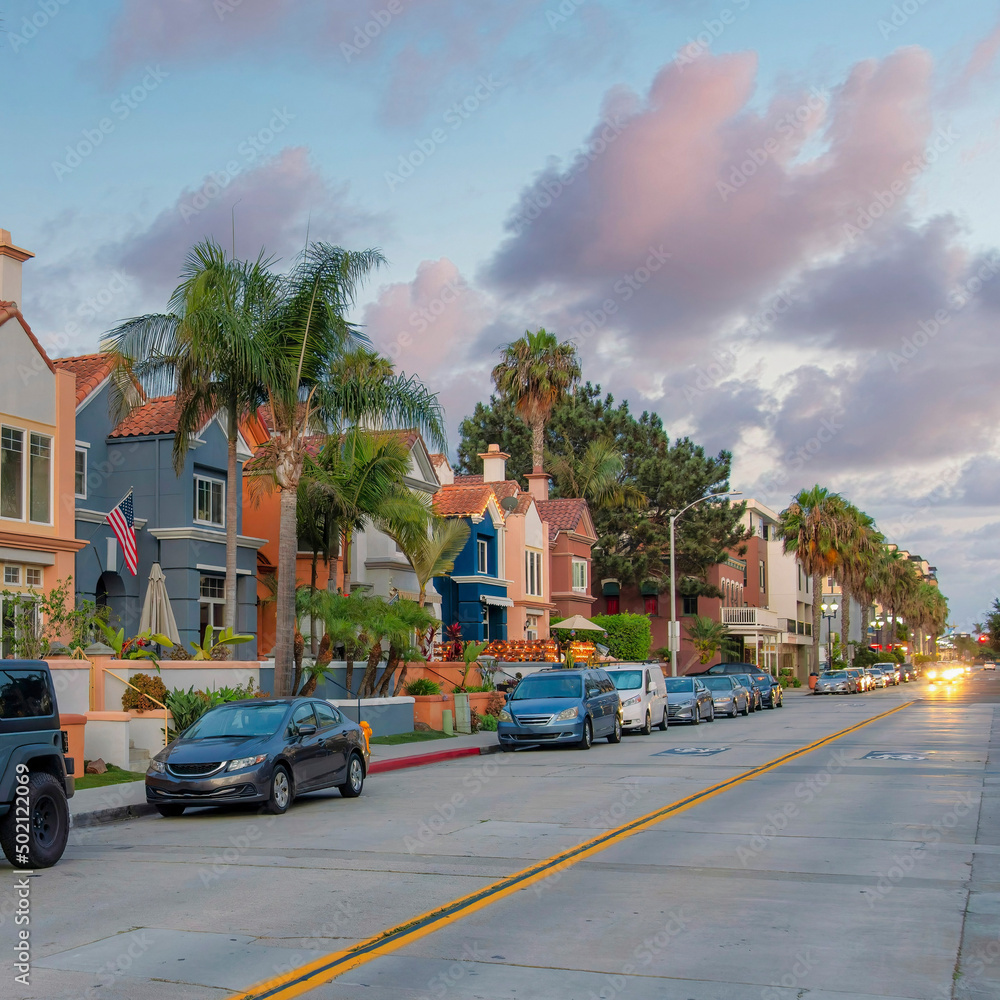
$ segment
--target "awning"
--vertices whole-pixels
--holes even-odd
[[[650,581],[642,583],[640,590],[641,596],[658,596],[660,589],[659,585],[654,582]]]
[[[479,597],[480,602],[489,605],[507,607],[513,607],[513,601],[510,597],[484,594]]]
[[[603,596],[620,596],[620,584],[616,581],[605,581],[602,586],[602,592]]]

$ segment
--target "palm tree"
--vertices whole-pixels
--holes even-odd
[[[708,663],[720,649],[727,645],[730,640],[730,630],[728,626],[708,616],[695,615],[691,620],[690,624],[686,627],[686,632],[699,656],[699,662],[704,665]]]
[[[412,644],[412,636],[422,636],[440,622],[430,612],[416,602],[405,600],[397,600],[391,605],[402,627],[398,635],[390,642],[387,665],[380,682],[377,694],[381,698],[389,695],[392,679],[401,661],[403,666],[392,693],[398,695],[403,691],[408,664],[412,659],[422,659],[421,651]]]
[[[866,588],[872,562],[880,553],[883,539],[871,517],[848,503],[845,513],[845,536],[841,548],[841,560],[835,573],[843,591],[841,645],[845,659],[850,660],[850,615],[852,599],[858,601],[862,608],[862,641],[866,640],[868,607],[871,601]]]
[[[583,456],[578,456],[572,453],[548,457],[548,464],[559,495],[563,497],[582,497],[595,509],[643,509],[649,504],[646,496],[634,484],[623,482],[625,465],[623,457],[610,439],[601,438],[590,441]]]
[[[260,324],[275,302],[279,280],[269,271],[270,260],[261,255],[253,262],[233,259],[216,243],[210,240],[196,244],[188,253],[181,272],[181,281],[169,299],[167,313],[142,315],[124,321],[110,331],[101,348],[114,360],[110,380],[111,415],[119,422],[151,396],[178,395],[178,427],[174,436],[173,463],[178,474],[182,471],[190,439],[218,411],[225,415],[228,450],[226,501],[226,557],[225,626],[235,628],[237,600],[237,503],[243,486],[237,472],[237,449],[240,425],[264,401],[264,378],[269,366],[268,345],[260,335]]]
[[[576,348],[571,342],[558,342],[556,336],[540,329],[534,333],[526,331],[524,336],[502,348],[501,362],[493,368],[492,377],[499,394],[511,402],[532,431],[533,474],[543,472],[544,429],[554,407],[580,377],[581,371]]]
[[[850,520],[845,502],[839,494],[833,493],[817,484],[811,490],[802,490],[780,516],[779,528],[785,553],[794,553],[813,580],[813,667],[819,664],[820,626],[822,581],[825,576],[833,574],[841,562],[846,537],[850,532]]]

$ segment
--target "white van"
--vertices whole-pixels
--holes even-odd
[[[638,729],[648,735],[654,725],[664,731],[667,727],[667,693],[662,671],[659,665],[636,664],[611,666],[605,668],[617,688],[623,709],[623,729]]]

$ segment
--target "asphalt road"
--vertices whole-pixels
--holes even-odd
[[[144,819],[74,832],[63,862],[30,878],[32,969],[29,987],[13,982],[14,873],[1,868],[2,997],[53,998],[228,998],[252,989],[256,996],[386,1000],[438,997],[528,1000],[643,998],[691,1000],[851,1000],[889,998],[992,1000],[1000,993],[1000,679],[978,676],[949,691],[930,691],[920,683],[860,696],[788,696],[785,709],[596,745],[589,752],[548,750],[475,758],[376,776],[358,801],[323,793],[300,800],[285,817],[204,811],[173,820]],[[348,960],[342,953],[395,927],[397,933]],[[590,842],[567,863],[547,866],[545,861]],[[415,918],[463,899],[439,917],[412,924]],[[652,813],[637,829],[614,832]]]

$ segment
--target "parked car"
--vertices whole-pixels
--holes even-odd
[[[760,686],[750,673],[732,674],[750,693],[750,711],[754,712],[762,708],[762,694]]]
[[[715,715],[721,714],[736,717],[738,713],[746,716],[750,710],[750,694],[733,675],[723,675],[721,676],[706,676],[702,678],[702,682],[712,695]]]
[[[267,699],[250,699],[222,704],[210,709],[151,760],[145,779],[146,799],[165,817],[178,817],[189,807],[233,803],[263,803],[268,813],[283,814],[298,794],[334,786],[347,798],[360,796],[370,761],[370,751],[362,728],[327,702],[310,698],[289,697]]]
[[[985,662],[983,666],[984,666],[984,670],[988,670],[995,671],[996,669],[996,662]]]
[[[886,688],[894,683],[890,679],[891,675],[878,666],[873,666],[865,669],[871,678],[873,686],[877,688]]]
[[[814,689],[814,694],[845,694],[854,693],[857,689],[856,680],[845,670],[822,672],[818,677]]]
[[[713,722],[715,717],[714,704],[712,694],[698,676],[685,676],[665,678],[668,698],[668,715],[671,720],[681,722],[685,721],[697,725],[704,721]]]
[[[777,679],[767,672],[760,671],[756,672],[752,671],[748,674],[759,688],[762,706],[771,709],[780,708],[783,704],[783,690]]]
[[[707,675],[734,674],[739,674],[746,673],[753,665],[740,661],[732,661],[730,662],[723,662],[712,666],[702,672],[687,675],[703,677]]]
[[[498,739],[502,749],[510,750],[517,746],[549,744],[576,744],[582,749],[589,749],[595,738],[606,737],[611,744],[621,742],[623,713],[620,696],[609,674],[604,669],[552,669],[538,671],[523,678],[508,696],[507,704],[498,717]]]
[[[607,668],[607,672],[614,684],[621,700],[623,716],[622,723],[624,729],[638,729],[646,735],[650,734],[655,723],[661,731],[668,727],[667,694],[663,673],[659,666],[640,665],[632,667]]]
[[[69,738],[60,728],[58,705],[49,667],[44,661],[22,660],[0,660],[0,845],[6,858],[15,868],[36,869],[50,867],[59,861],[66,845],[70,824],[68,800],[74,793],[74,761],[66,756]]]
[[[887,662],[877,662],[873,666],[882,670],[886,675],[888,684],[894,685],[898,685],[901,681],[902,676],[899,664],[893,661]]]
[[[855,693],[862,693],[870,689],[870,685],[869,678],[862,668],[854,667],[850,667],[845,669],[855,682]]]

